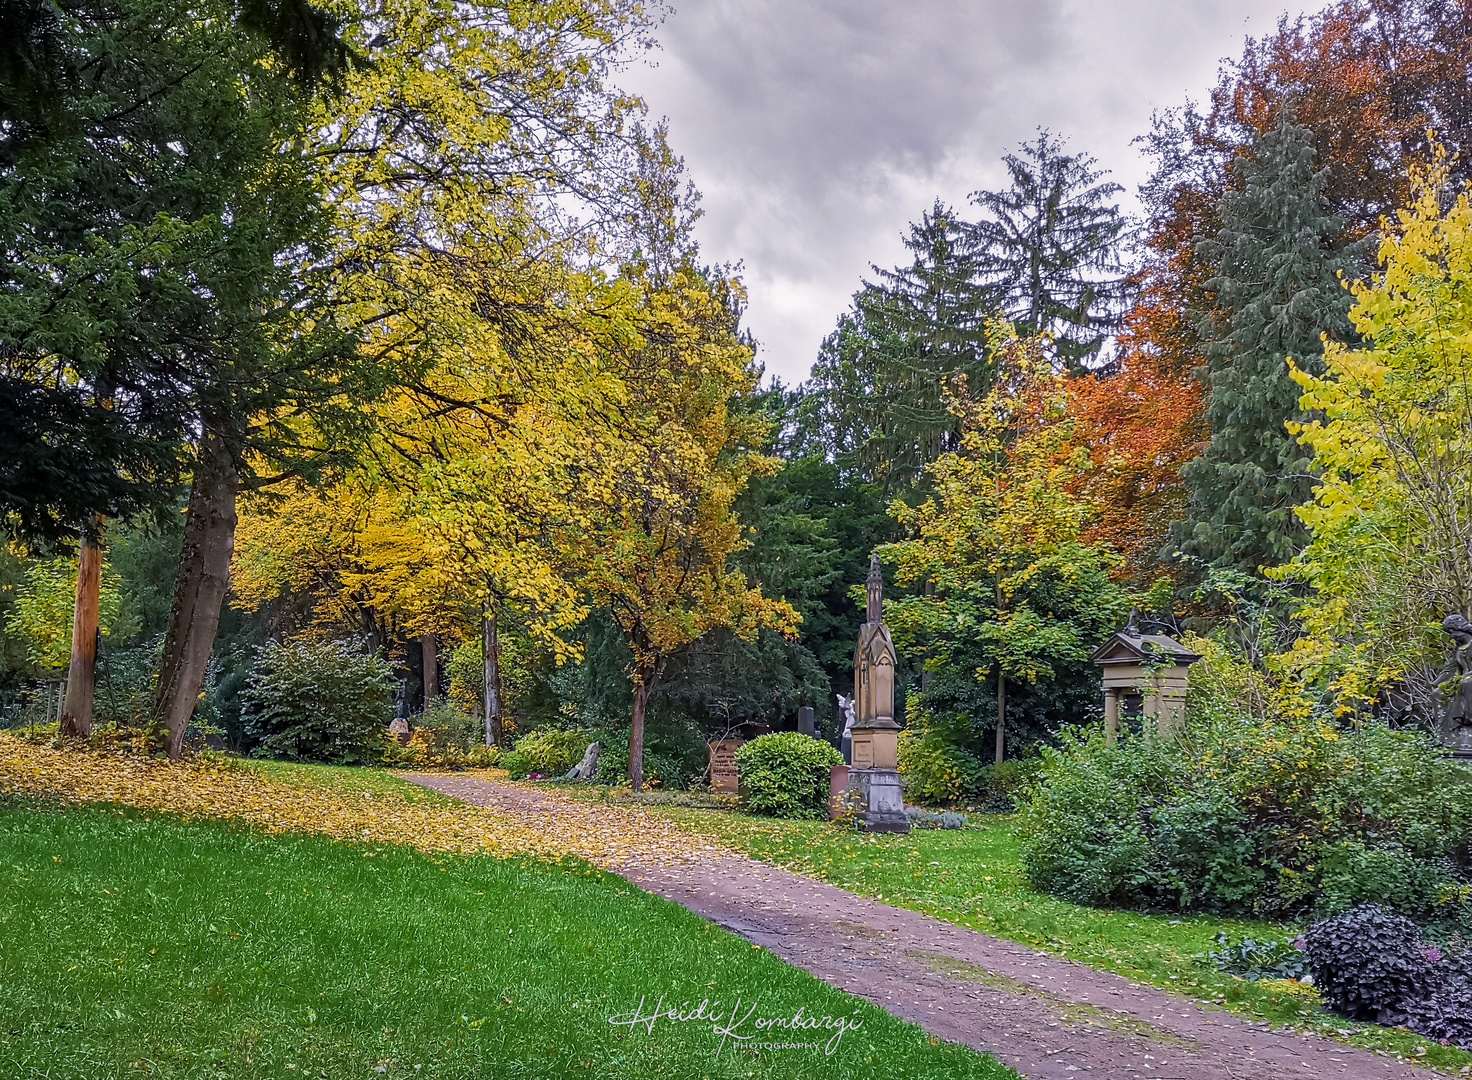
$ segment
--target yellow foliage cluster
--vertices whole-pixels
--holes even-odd
[[[411,845],[425,852],[556,859],[573,854],[610,870],[632,862],[665,864],[720,853],[708,843],[635,808],[590,806],[551,791],[539,792],[531,805],[510,802],[494,810],[411,795],[382,784],[380,773],[366,772],[360,789],[347,771],[286,770],[276,778],[245,762],[195,755],[176,763],[123,753],[56,747],[0,733],[0,792],[54,798],[69,806],[108,803],[173,814],[186,819],[235,820],[267,831],[321,834],[343,840]]]
[[[1472,199],[1452,185],[1445,150],[1437,145],[1430,165],[1411,169],[1412,200],[1383,230],[1379,255],[1382,269],[1371,282],[1352,285],[1356,303],[1350,314],[1360,343],[1327,342],[1322,376],[1292,367],[1307,421],[1289,427],[1314,452],[1315,498],[1295,511],[1314,537],[1297,559],[1269,575],[1311,587],[1296,613],[1307,633],[1278,661],[1285,673],[1305,684],[1325,684],[1341,714],[1362,713],[1386,688],[1402,682],[1431,705],[1445,638],[1438,628],[1444,615],[1472,608],[1472,384]]]

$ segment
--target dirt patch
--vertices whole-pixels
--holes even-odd
[[[1061,1024],[1072,1027],[1079,1026],[1102,1028],[1136,1037],[1148,1042],[1199,1049],[1199,1044],[1192,1039],[1184,1039],[1159,1026],[1136,1019],[1123,1010],[1111,1011],[1097,1006],[1069,1001],[1050,991],[991,972],[977,965],[935,954],[912,949],[907,955],[921,961],[931,970],[953,980],[981,984],[1012,993],[1036,998],[1052,1011]]]

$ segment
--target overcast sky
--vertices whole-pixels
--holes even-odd
[[[766,370],[790,383],[806,377],[818,348],[873,262],[887,267],[903,259],[902,234],[937,197],[959,209],[973,190],[1003,186],[1002,156],[1043,126],[1069,138],[1070,149],[1091,152],[1132,195],[1148,167],[1130,140],[1148,129],[1151,111],[1206,97],[1221,58],[1240,54],[1244,37],[1269,33],[1285,9],[1282,0],[675,0],[678,6],[657,33],[661,48],[621,80],[670,121],[670,139],[705,198],[697,233],[707,262],[742,261],[750,298],[747,324],[759,341]],[[1300,0],[1291,15],[1324,5]]]

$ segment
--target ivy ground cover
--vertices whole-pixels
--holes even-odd
[[[64,807],[9,795],[0,805],[0,1076],[87,1080],[109,1077],[293,1078],[464,1077],[864,1077],[882,1060],[899,1075],[996,1080],[1015,1075],[989,1058],[930,1039],[923,1031],[829,987],[685,911],[579,860],[424,853],[406,845],[348,842],[110,806]],[[755,1016],[825,1015],[859,1021],[833,1050],[756,1050],[714,1037],[711,1022],[611,1025],[644,1002],[646,1015],[662,993],[669,1003],[710,1001],[756,1006]],[[808,1041],[780,1030],[766,1039]]]

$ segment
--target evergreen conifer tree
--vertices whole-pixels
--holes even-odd
[[[1292,508],[1307,500],[1312,486],[1308,453],[1286,429],[1286,422],[1299,416],[1299,388],[1290,377],[1286,359],[1316,375],[1322,368],[1322,334],[1341,341],[1352,334],[1347,316],[1352,300],[1338,278],[1362,272],[1361,246],[1342,242],[1343,222],[1329,210],[1324,195],[1328,170],[1315,170],[1312,134],[1287,116],[1254,142],[1253,155],[1235,163],[1241,189],[1227,193],[1220,203],[1221,229],[1216,240],[1202,243],[1198,253],[1218,270],[1208,287],[1217,307],[1198,320],[1208,362],[1210,398],[1207,409],[1212,435],[1206,450],[1182,470],[1191,492],[1187,520],[1175,529],[1181,549],[1214,566],[1249,573],[1290,560],[1306,538]]]
[[[846,473],[863,480],[884,484],[892,490],[914,484],[928,463],[957,446],[959,419],[948,410],[944,390],[956,375],[965,374],[974,392],[986,393],[994,375],[986,341],[986,320],[998,307],[996,291],[976,285],[970,227],[938,201],[918,224],[912,224],[905,244],[914,257],[911,265],[886,271],[874,266],[877,281],[865,283],[833,333],[825,340],[806,391],[814,403],[822,439]]]
[[[1006,191],[973,193],[972,201],[983,210],[983,219],[973,226],[969,245],[976,285],[1000,298],[997,306],[1023,337],[1051,334],[1057,361],[1074,372],[1093,367],[1104,345],[1120,328],[1129,301],[1123,251],[1129,222],[1112,200],[1123,189],[1117,184],[1105,181],[1092,156],[1064,154],[1062,141],[1041,129],[1035,142],[1021,145],[1021,154],[1004,157],[1012,182]]]

